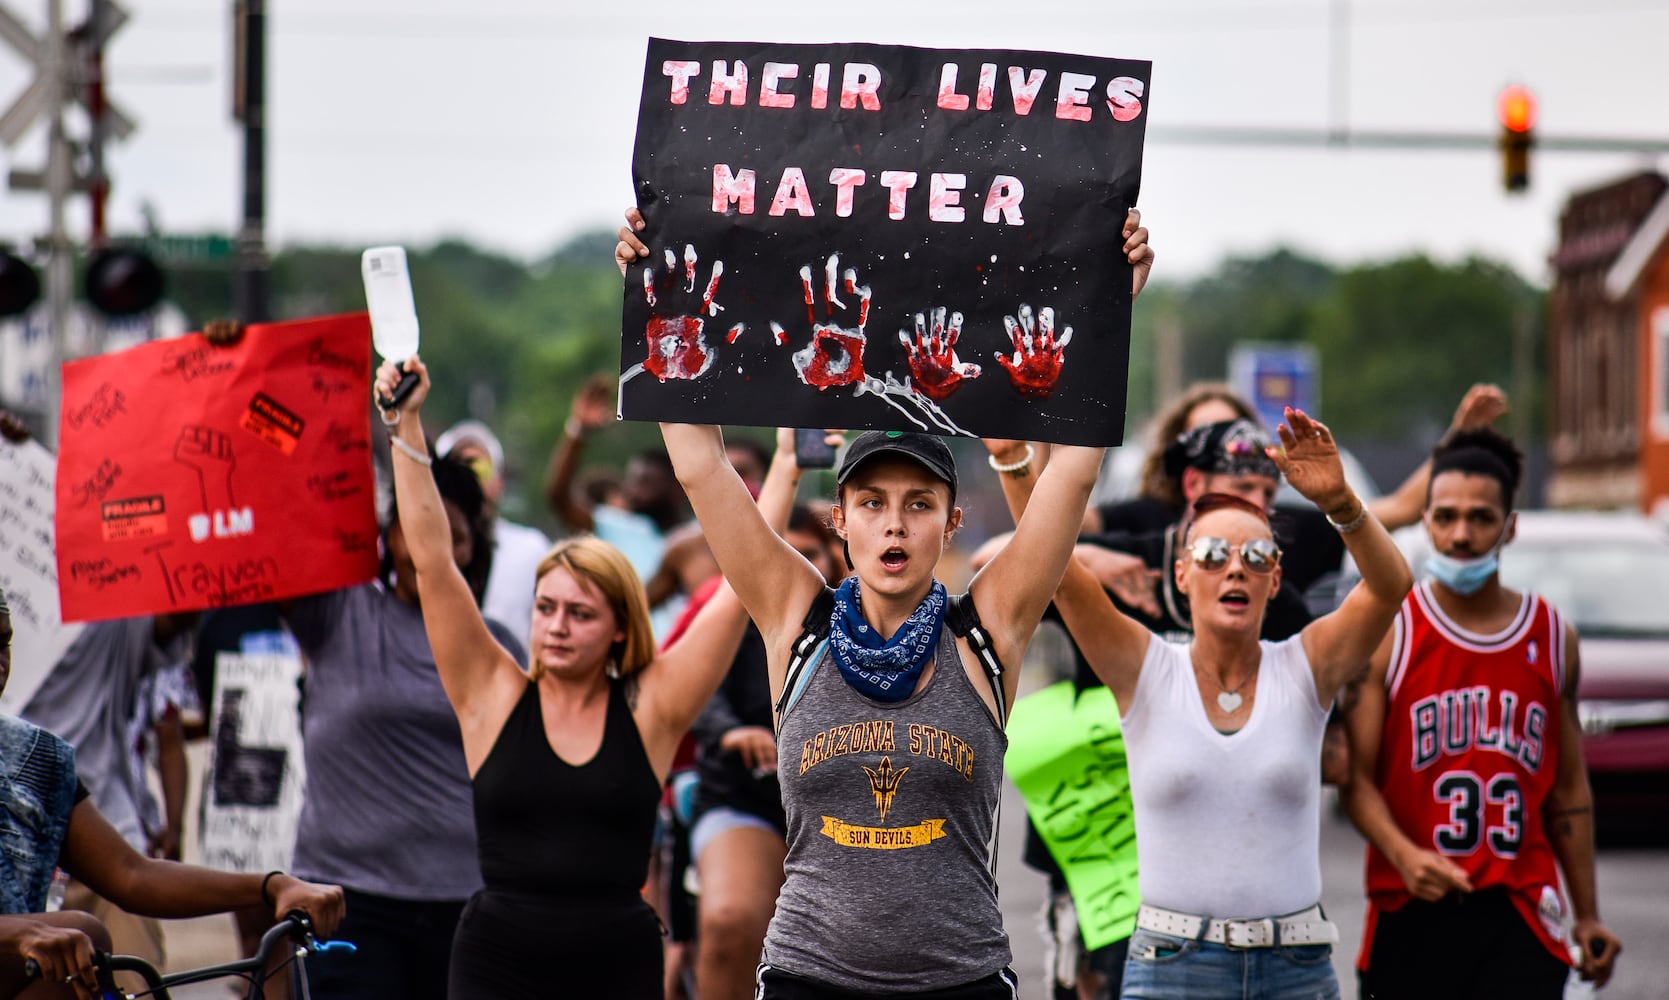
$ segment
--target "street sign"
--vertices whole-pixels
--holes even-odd
[[[1284,420],[1284,410],[1288,405],[1316,416],[1319,405],[1319,360],[1315,348],[1304,344],[1243,343],[1233,348],[1230,358],[1230,381],[1236,392],[1252,404],[1263,424],[1272,429]]]
[[[215,234],[199,235],[155,235],[146,237],[140,246],[156,258],[175,263],[182,262],[209,262],[230,260],[236,256],[237,249],[235,241],[227,236]]]

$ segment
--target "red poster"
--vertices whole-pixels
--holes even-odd
[[[251,327],[236,346],[216,348],[195,334],[65,364],[56,497],[57,566],[64,621],[96,620],[282,599],[362,583],[376,574],[378,543],[368,417],[370,354],[369,319],[360,313]]]

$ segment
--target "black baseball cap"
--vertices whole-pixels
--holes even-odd
[[[837,485],[844,485],[856,469],[864,462],[882,455],[896,455],[910,459],[925,467],[929,472],[949,485],[952,499],[956,498],[958,483],[955,461],[948,447],[940,436],[910,431],[868,431],[857,437],[848,447],[837,473]]]

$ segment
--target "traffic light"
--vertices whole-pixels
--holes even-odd
[[[32,266],[9,250],[0,250],[0,318],[11,318],[26,312],[40,297],[41,288],[39,277]]]
[[[1499,140],[1499,145],[1503,155],[1503,187],[1508,192],[1524,191],[1529,185],[1529,152],[1535,141],[1533,131],[1538,109],[1535,97],[1529,89],[1520,85],[1511,85],[1499,94],[1497,112],[1502,129]]]
[[[109,316],[126,316],[146,311],[157,305],[164,296],[165,283],[162,271],[150,257],[140,251],[124,248],[108,248],[96,252],[88,264],[85,274],[85,294],[88,301],[101,312]]]

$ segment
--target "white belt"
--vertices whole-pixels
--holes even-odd
[[[1336,925],[1326,919],[1319,905],[1297,913],[1271,918],[1222,920],[1172,911],[1144,904],[1139,909],[1135,923],[1138,928],[1177,937],[1220,944],[1233,948],[1255,948],[1339,943],[1340,935]]]

